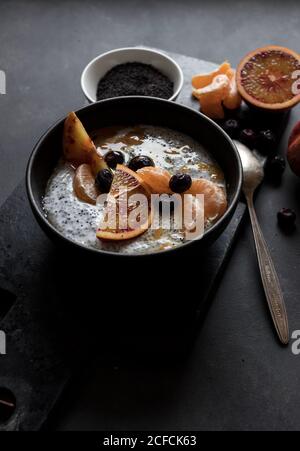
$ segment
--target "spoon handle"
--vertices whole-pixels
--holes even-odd
[[[246,196],[250,215],[253,232],[257,254],[260,271],[263,285],[268,304],[276,330],[280,340],[283,344],[287,345],[289,341],[289,329],[287,315],[282,292],[277,274],[267,245],[260,227],[254,207],[252,194]]]

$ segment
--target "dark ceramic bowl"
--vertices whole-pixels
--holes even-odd
[[[125,125],[148,124],[168,127],[187,134],[199,141],[211,154],[219,164],[224,172],[227,185],[228,201],[229,205],[225,214],[206,232],[201,240],[190,241],[176,248],[160,252],[151,255],[171,254],[196,247],[201,248],[207,246],[217,239],[227,226],[235,211],[240,194],[242,179],[242,170],[240,160],[235,145],[223,130],[210,119],[198,112],[189,108],[173,102],[160,99],[143,97],[121,97],[94,103],[75,112],[89,132],[102,127],[116,125]],[[63,118],[48,130],[42,137],[36,145],[29,160],[26,177],[27,190],[30,203],[34,214],[40,226],[48,236],[61,244],[66,244],[74,250],[81,250],[90,255],[111,255],[129,257],[127,255],[92,249],[80,245],[66,238],[51,225],[45,216],[42,207],[42,199],[45,192],[46,184],[62,154]],[[135,256],[141,257],[149,254]]]

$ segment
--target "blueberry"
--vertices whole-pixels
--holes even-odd
[[[192,184],[192,180],[190,176],[187,174],[183,173],[179,173],[172,176],[169,182],[169,186],[171,190],[175,193],[182,193],[186,191],[190,188]]]
[[[104,169],[99,171],[96,177],[95,182],[96,185],[102,193],[109,193],[113,178],[113,175],[110,169]]]
[[[142,156],[137,156],[132,158],[129,163],[128,166],[130,170],[136,171],[144,167],[155,166],[155,165],[153,161],[150,157],[141,155]]]
[[[273,157],[267,161],[266,168],[266,175],[271,179],[275,181],[280,181],[281,178],[284,172],[286,167],[286,163],[284,158],[280,156],[275,156]]]
[[[278,212],[277,217],[279,226],[284,230],[289,231],[290,231],[294,228],[296,220],[296,214],[292,209],[284,208]]]
[[[122,152],[118,151],[110,151],[106,153],[104,159],[108,166],[113,169],[116,168],[117,164],[123,164],[124,162],[124,156]]]
[[[251,149],[252,149],[256,146],[257,140],[257,135],[253,129],[247,128],[242,130],[239,136],[239,140],[244,144]]]
[[[273,152],[276,148],[276,137],[274,133],[270,130],[266,130],[262,130],[258,135],[258,144],[259,150],[263,153],[267,154]]]
[[[222,127],[227,134],[233,139],[237,137],[240,129],[240,125],[238,121],[235,119],[228,119],[223,123]]]

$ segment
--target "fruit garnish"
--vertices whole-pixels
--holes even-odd
[[[212,83],[202,88],[193,91],[193,95],[200,101],[201,111],[208,116],[215,119],[220,119],[224,118],[224,110],[222,104],[223,101],[229,92],[230,86],[230,82],[229,78],[225,75],[220,74],[213,79]]]
[[[253,129],[247,128],[248,129],[244,129],[240,132],[239,139],[241,142],[251,149],[252,149],[256,146],[257,142],[257,135],[255,131]]]
[[[91,168],[88,164],[81,164],[77,169],[74,176],[73,185],[76,196],[81,200],[88,203],[92,204],[96,204],[96,200],[100,193],[98,191],[95,185],[95,180]]]
[[[199,89],[204,87],[212,83],[213,79],[218,75],[222,74],[226,74],[231,67],[229,63],[226,61],[221,64],[219,68],[209,73],[203,74],[199,74],[192,77],[192,85],[195,89]]]
[[[125,159],[123,153],[119,151],[112,151],[114,150],[107,152],[104,157],[106,163],[110,168],[115,169],[118,163],[119,164],[123,164]]]
[[[110,194],[117,197],[122,189],[125,189],[127,193],[134,192],[141,187],[145,189],[148,193],[149,190],[144,181],[140,176],[129,168],[123,165],[117,165],[110,191]]]
[[[237,109],[241,103],[241,97],[237,89],[236,82],[236,74],[234,68],[233,70],[228,62],[224,62],[218,69],[208,74],[203,74],[197,75],[192,78],[193,94],[200,102],[201,111],[208,116],[214,119],[220,119],[224,118],[224,106],[228,109]]]
[[[93,174],[96,176],[99,171],[103,169],[107,169],[107,165],[103,157],[98,151],[99,150],[95,149],[91,153],[89,157],[88,163],[89,163],[92,169]]]
[[[230,68],[226,73],[225,75],[229,78],[230,82],[229,87],[229,91],[227,95],[223,100],[223,104],[227,109],[234,110],[240,107],[242,99],[241,98],[240,94],[239,94],[236,82],[236,72],[235,70]]]
[[[169,187],[169,183],[171,176],[169,172],[165,169],[158,167],[147,166],[138,170],[137,173],[144,181],[151,191],[152,193],[159,194],[167,194],[171,192]]]
[[[223,130],[233,139],[234,139],[238,136],[240,129],[240,125],[237,119],[229,119],[225,121],[222,126]]]
[[[282,157],[277,155],[268,160],[265,169],[266,175],[267,175],[269,179],[273,180],[275,182],[279,182],[281,179],[286,167],[285,159]]]
[[[284,208],[279,211],[277,215],[278,223],[281,228],[286,231],[291,231],[294,229],[296,220],[296,214],[292,209]]]
[[[184,223],[183,230],[185,233],[185,238],[190,239],[188,236],[189,233],[193,233],[193,239],[201,238],[203,236],[204,228],[204,206],[202,201],[195,196],[191,195],[185,195],[186,193],[183,196],[183,200],[182,204],[183,208]],[[195,232],[198,232],[196,237]],[[197,230],[197,223],[198,227],[199,230]]]
[[[189,174],[183,173],[178,173],[174,175],[170,179],[169,183],[169,187],[173,193],[182,193],[186,191],[191,187],[192,183],[192,179]]]
[[[94,144],[81,122],[74,112],[70,112],[67,117],[64,124],[63,141],[63,151],[65,159],[76,166],[85,163],[90,164],[94,174],[107,167],[107,166],[102,156],[98,153]]]
[[[113,177],[112,171],[109,169],[103,169],[98,172],[98,173],[95,179],[95,185],[97,186],[101,193],[107,193],[110,191],[112,183]]]
[[[300,120],[295,126],[293,129],[289,139],[288,145],[287,158],[291,169],[296,175],[300,177]]]
[[[143,180],[137,173],[122,165],[117,165],[110,191],[107,198],[107,204],[105,208],[104,220],[106,221],[105,227],[103,222],[95,235],[100,239],[105,240],[127,240],[138,236],[142,234],[150,227],[152,218],[150,208],[150,202],[147,203],[148,207],[145,216],[145,208],[138,210],[137,221],[134,228],[130,222],[131,214],[139,207],[138,203],[132,196],[135,194],[142,194],[148,199],[151,193]],[[125,197],[126,203],[126,211],[123,209],[121,204]],[[110,222],[110,217],[114,219]]]
[[[192,195],[203,194],[204,196],[204,209],[205,219],[211,221],[215,220],[220,217],[224,214],[227,208],[227,202],[226,195],[223,189],[212,182],[208,180],[204,179],[194,179],[191,186],[189,190],[183,194],[194,194]]]
[[[129,163],[128,166],[131,170],[136,171],[144,167],[152,166],[154,167],[155,165],[153,161],[150,157],[142,155],[140,155],[132,158]]]
[[[70,112],[67,117],[64,123],[63,144],[63,148],[64,156],[66,160],[78,165],[83,163],[87,163],[89,158],[89,154],[94,151],[95,147],[93,142],[87,133],[83,125],[74,112]]]
[[[244,100],[256,107],[268,110],[279,111],[283,111],[292,107],[300,101],[300,93],[294,93],[295,75],[296,71],[300,70],[300,57],[298,53],[284,47],[274,46],[268,46],[258,49],[246,55],[240,63],[237,70],[237,84],[239,92]]]

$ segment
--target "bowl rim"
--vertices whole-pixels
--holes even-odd
[[[183,72],[181,68],[177,62],[171,57],[165,53],[161,51],[153,49],[146,47],[120,47],[122,48],[113,49],[98,55],[89,62],[84,68],[81,74],[80,80],[81,88],[87,100],[92,103],[96,103],[97,99],[95,100],[91,98],[86,89],[84,80],[88,71],[95,62],[108,55],[119,52],[126,51],[132,51],[130,50],[139,51],[143,51],[147,53],[157,54],[168,60],[168,62],[174,66],[177,72],[179,80],[179,85],[176,91],[174,91],[171,97],[167,99],[162,99],[171,101],[175,100],[181,91],[184,83],[184,77]],[[143,97],[149,97],[148,95]],[[125,96],[128,97],[133,97],[131,96]]]
[[[25,179],[26,183],[26,190],[30,205],[39,224],[43,223],[51,232],[57,238],[68,243],[83,251],[91,253],[98,256],[104,255],[116,257],[136,257],[140,258],[152,256],[166,255],[177,251],[202,240],[205,236],[208,240],[227,218],[232,216],[239,200],[242,188],[242,175],[243,173],[241,160],[237,148],[235,144],[224,130],[215,122],[200,112],[192,108],[182,104],[159,98],[143,96],[124,96],[122,97],[111,98],[92,103],[77,110],[74,112],[79,116],[89,109],[97,108],[98,104],[123,102],[135,100],[157,103],[163,102],[172,105],[172,108],[185,109],[192,113],[201,117],[208,122],[220,132],[230,145],[236,158],[238,172],[237,177],[237,187],[230,205],[222,217],[219,218],[209,229],[205,231],[201,239],[191,240],[172,248],[161,251],[140,253],[120,253],[89,247],[79,243],[65,236],[55,228],[41,211],[40,205],[38,205],[34,195],[31,183],[32,175],[32,169],[36,155],[38,154],[41,144],[52,131],[59,125],[63,123],[66,117],[65,115],[59,119],[45,131],[36,143],[29,158],[27,166]]]

